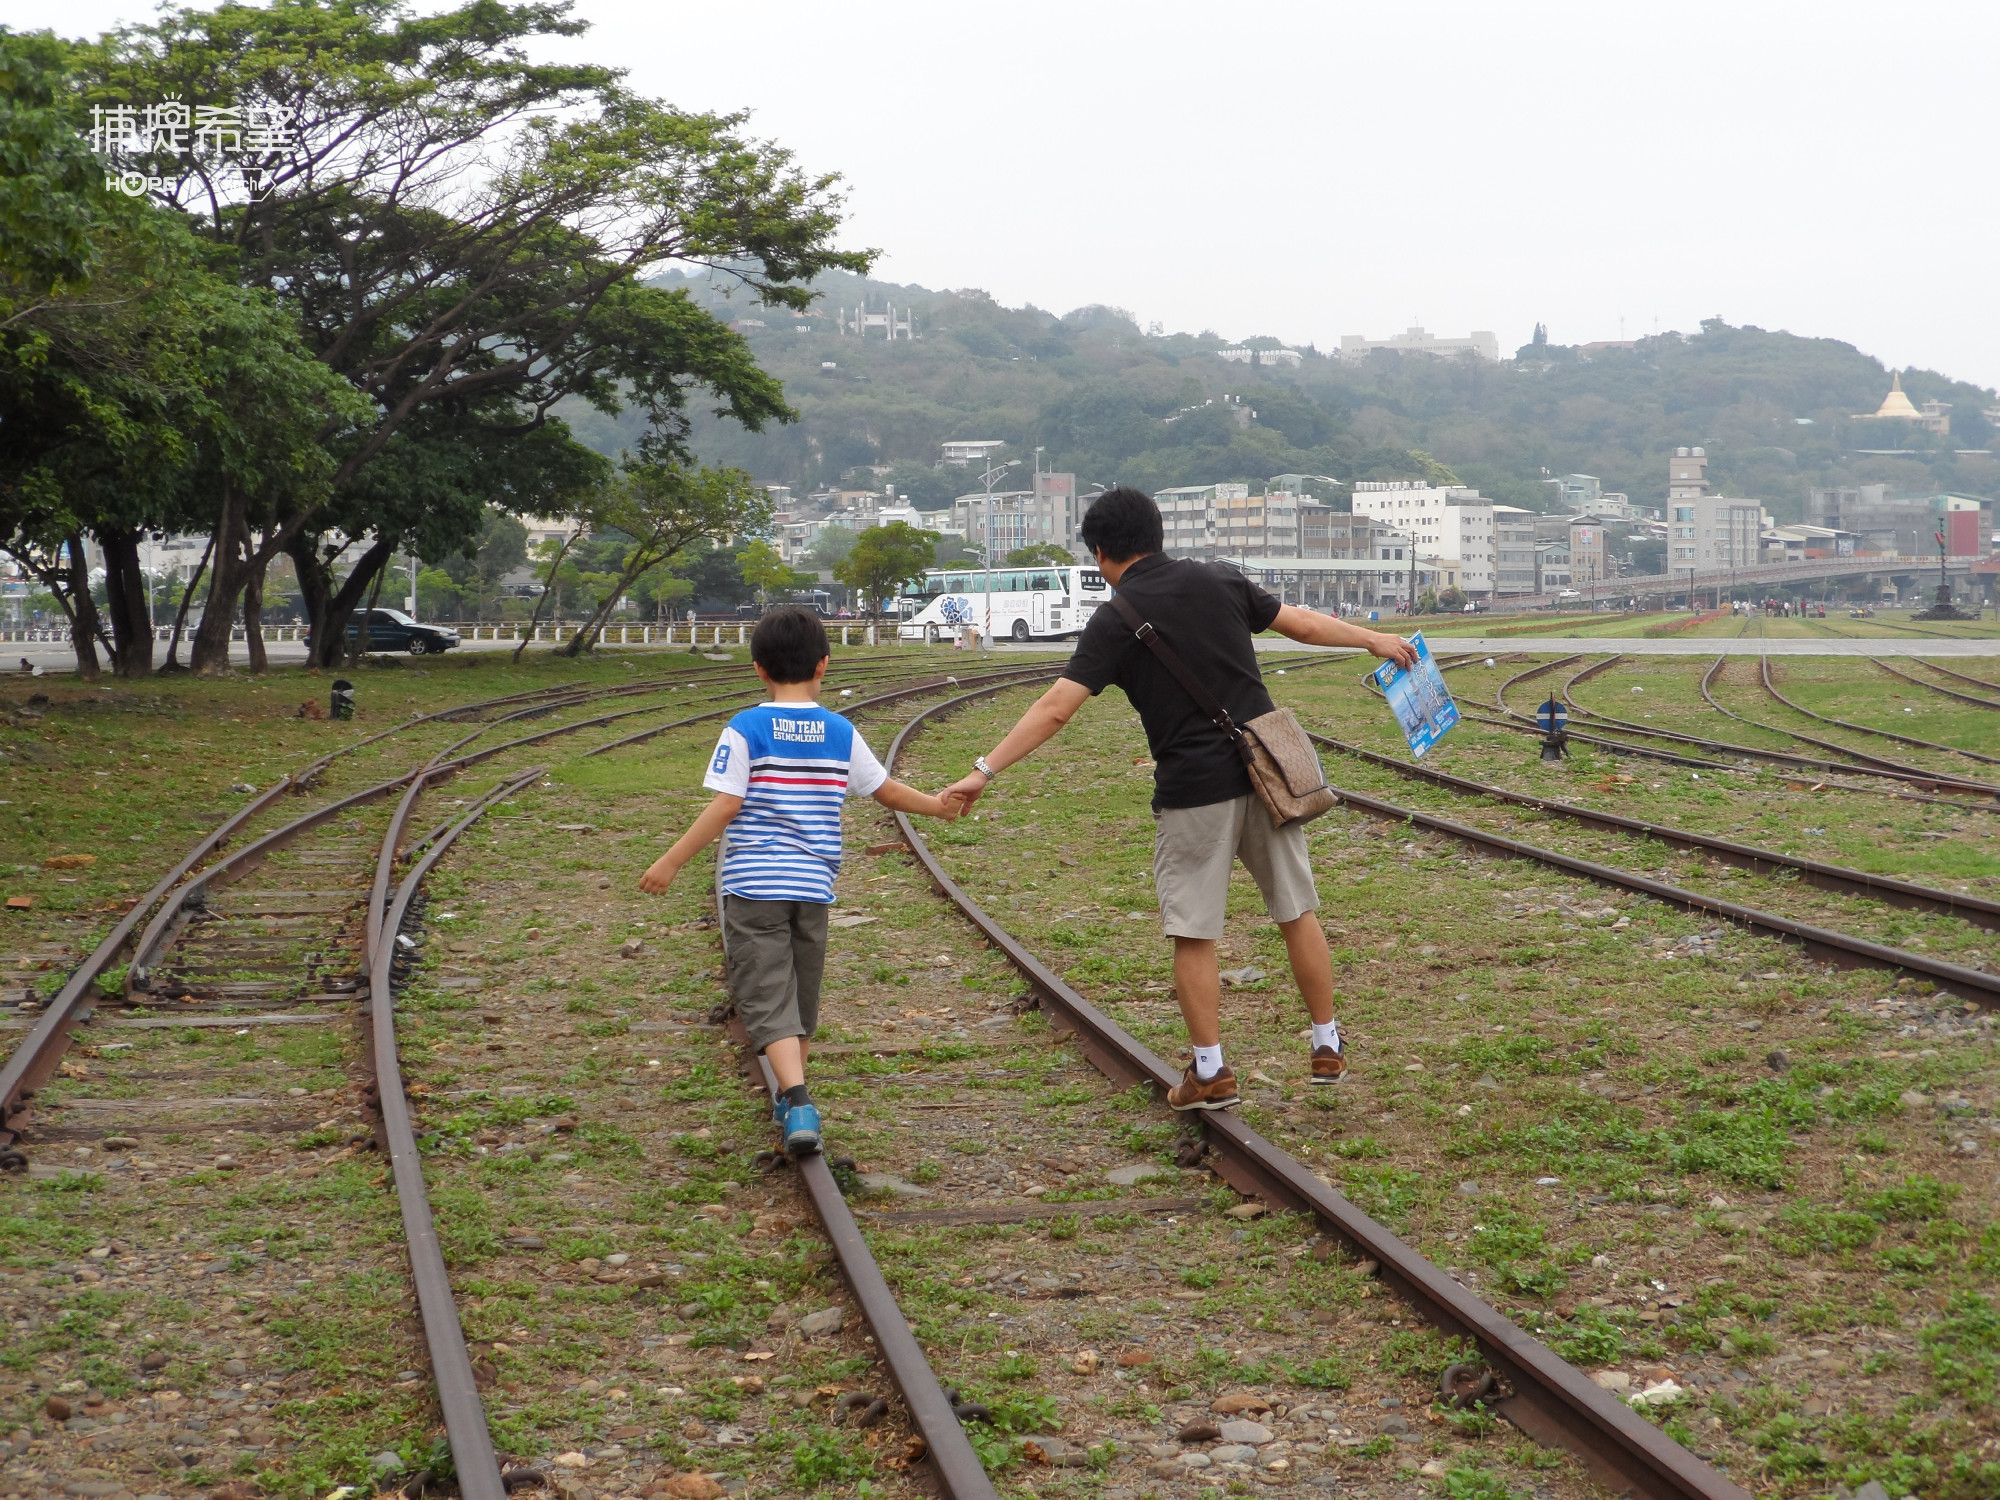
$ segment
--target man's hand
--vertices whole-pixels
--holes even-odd
[[[1407,638],[1390,633],[1372,632],[1366,648],[1375,656],[1395,661],[1398,665],[1407,670],[1413,667],[1417,659],[1417,650]]]
[[[940,794],[941,800],[956,808],[952,818],[961,817],[968,813],[990,783],[984,775],[975,771],[948,787]]]
[[[641,891],[651,895],[662,895],[668,890],[682,867],[672,859],[671,855],[663,855],[650,866],[640,879],[639,884]]]

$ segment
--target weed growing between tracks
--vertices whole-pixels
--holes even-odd
[[[1571,1360],[1639,1389],[1671,1374],[1688,1393],[1653,1415],[1760,1493],[1808,1495],[1875,1476],[1900,1491],[1972,1500],[2000,1483],[2000,1448],[1978,1336],[1993,1315],[1996,1276],[1994,1054],[1987,1018],[1874,972],[1831,973],[1792,950],[1628,896],[1337,811],[1313,825],[1312,838],[1356,1077],[1338,1090],[1308,1090],[1300,1009],[1254,887],[1238,873],[1223,967],[1263,969],[1226,998],[1225,1044],[1246,1087],[1245,1116]],[[936,839],[954,876],[1093,1001],[1166,1056],[1183,1041],[1146,875],[1144,742],[1122,707],[1097,704],[1069,735],[994,787],[981,820]],[[1731,899],[1879,932],[1896,923],[1962,962],[1991,952],[1992,936],[1900,912],[1865,925],[1866,905],[1747,876],[1726,881]],[[1458,730],[1439,763],[1456,773],[1579,798],[1604,768],[1540,768],[1528,739]],[[1762,791],[1688,795],[1657,774],[1617,794],[1619,811],[1728,833],[1771,810]],[[1378,703],[1326,667],[1273,685],[1279,697],[1344,738],[1382,745],[1394,730]],[[953,769],[990,744],[1017,710],[1013,705],[971,711],[914,741],[910,774]],[[1521,821],[1329,756],[1332,778],[1474,821]],[[1707,889],[1719,883],[1701,862],[1607,838],[1598,857]],[[1550,822],[1520,835],[1573,852],[1596,846],[1572,826]]]

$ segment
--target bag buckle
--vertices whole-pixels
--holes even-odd
[[[1143,641],[1154,633],[1154,628],[1149,621],[1143,621],[1135,632],[1135,639]]]

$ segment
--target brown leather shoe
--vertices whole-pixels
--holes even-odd
[[[1236,1106],[1240,1102],[1235,1075],[1225,1063],[1213,1077],[1205,1081],[1200,1080],[1193,1065],[1188,1066],[1181,1083],[1170,1089],[1167,1098],[1171,1107],[1177,1111],[1220,1110]]]
[[[1336,1085],[1349,1070],[1342,1051],[1330,1046],[1321,1046],[1313,1050],[1311,1057],[1311,1084],[1316,1085]]]

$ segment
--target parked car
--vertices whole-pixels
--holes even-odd
[[[378,608],[366,613],[369,631],[368,650],[382,652],[401,650],[417,655],[443,652],[459,645],[461,637],[451,628],[421,624],[397,609]],[[350,619],[345,636],[351,650],[358,644],[363,612],[358,610]]]

